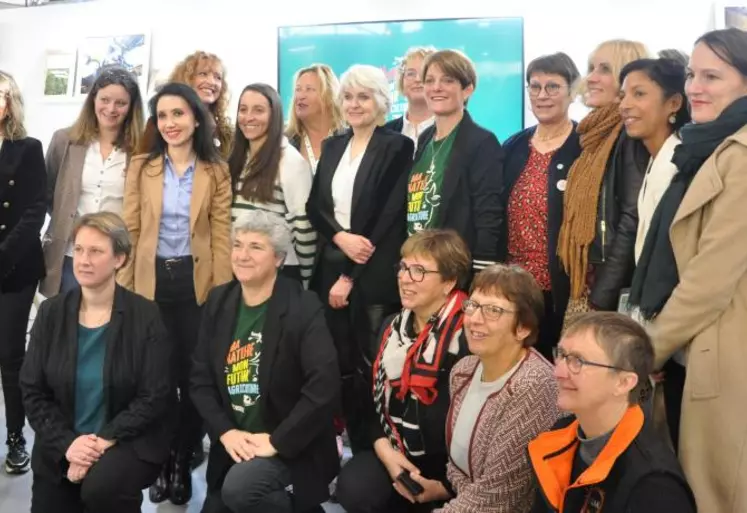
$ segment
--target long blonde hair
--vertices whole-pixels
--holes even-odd
[[[220,153],[225,157],[229,154],[232,142],[233,132],[227,113],[230,97],[226,79],[226,71],[222,61],[217,55],[203,51],[195,51],[176,65],[171,74],[168,81],[182,83],[193,87],[196,74],[200,63],[207,62],[211,69],[219,67],[221,71],[222,85],[218,98],[213,104],[209,106],[209,110],[213,116],[216,124],[216,135],[221,144]]]
[[[288,124],[286,130],[286,136],[290,139],[303,136],[303,127],[295,112],[295,86],[302,75],[309,73],[314,73],[319,78],[321,86],[319,93],[322,100],[322,111],[323,115],[330,116],[332,121],[332,129],[335,131],[344,127],[343,118],[337,100],[340,88],[339,82],[336,76],[330,67],[324,64],[312,64],[311,66],[298,70],[294,77],[294,93],[291,106],[289,108],[290,113]]]
[[[0,125],[4,137],[10,140],[23,139],[27,134],[24,123],[24,104],[21,92],[14,78],[8,73],[0,70],[0,86],[7,85],[9,90],[6,96],[6,115],[4,119],[0,120]]]
[[[603,42],[596,47],[589,57],[589,64],[586,75],[580,80],[577,91],[581,98],[584,98],[588,89],[588,78],[591,73],[591,62],[595,55],[601,51],[605,50],[609,50],[612,56],[610,60],[611,71],[618,89],[620,86],[619,79],[620,73],[626,64],[636,60],[650,57],[650,54],[646,46],[640,42],[622,39],[614,39]]]

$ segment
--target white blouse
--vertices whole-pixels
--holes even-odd
[[[356,158],[351,158],[352,138],[347,146],[343,155],[336,169],[332,182],[332,194],[334,206],[334,214],[337,221],[344,230],[350,230],[351,226],[352,198],[355,179],[359,169],[365,150],[359,153]]]
[[[656,208],[677,170],[676,166],[671,162],[675,149],[681,142],[677,134],[673,133],[664,143],[656,156],[650,160],[649,165],[640,190],[638,201],[638,215],[639,219],[635,244],[635,260],[637,264],[641,254],[647,234]]]

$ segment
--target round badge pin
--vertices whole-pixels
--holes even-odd
[[[562,179],[557,182],[556,186],[559,191],[563,192],[566,190],[567,180]]]

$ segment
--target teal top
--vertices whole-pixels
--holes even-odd
[[[87,434],[96,433],[103,428],[106,418],[106,412],[104,396],[104,382],[103,378],[106,349],[106,336],[108,323],[96,328],[88,328],[81,325],[78,326],[78,344],[75,389],[75,433],[80,434]]]

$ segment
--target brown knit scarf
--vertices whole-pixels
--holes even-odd
[[[569,170],[566,189],[564,195],[564,216],[559,235],[558,254],[566,272],[570,277],[572,299],[578,299],[584,296],[588,263],[588,251],[596,235],[597,206],[602,182],[606,169],[608,160],[622,127],[622,122],[618,103],[613,103],[608,106],[598,108],[589,113],[578,125],[578,130],[582,152]]]

